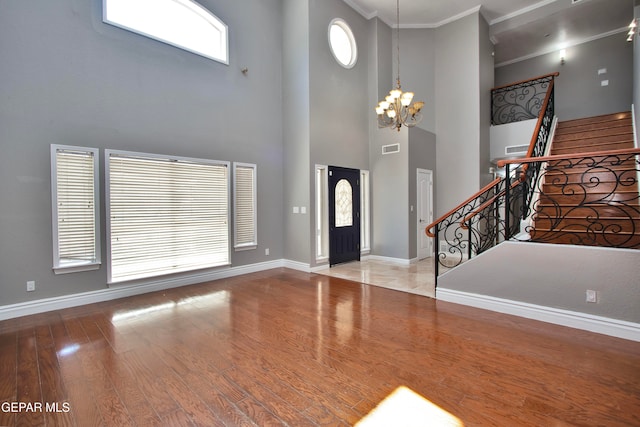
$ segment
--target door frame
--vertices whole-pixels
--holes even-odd
[[[434,210],[433,203],[433,172],[432,170],[417,168],[416,173],[416,202],[417,210],[416,208],[417,238],[417,256],[418,260],[434,256],[433,240],[429,238],[429,242],[427,250],[428,253],[426,257],[421,258],[421,240],[424,232],[423,225],[421,225],[421,203],[422,197],[420,193],[420,182],[421,174],[427,175],[428,182],[429,182],[427,198],[428,200],[429,211],[426,216],[426,225],[433,223],[433,214]]]

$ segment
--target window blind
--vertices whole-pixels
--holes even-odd
[[[234,166],[234,175],[235,219],[234,223],[235,227],[235,248],[242,248],[255,247],[257,243],[256,210],[256,165],[235,163]]]
[[[91,264],[99,263],[98,211],[97,194],[97,162],[98,150],[94,149],[75,147],[52,145],[52,179],[54,270]]]
[[[109,282],[112,283],[229,264],[228,188],[229,182],[227,163],[195,159],[172,158],[123,152],[108,151],[107,186],[110,261],[109,268]]]

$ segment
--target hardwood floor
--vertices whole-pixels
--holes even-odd
[[[244,276],[0,322],[0,426],[72,425],[93,426],[201,425],[206,426],[307,426],[328,425],[345,426],[357,423],[399,386],[406,386],[470,426],[597,426],[640,426],[640,343],[633,342],[434,300],[430,298],[352,282],[338,278],[279,269]],[[31,403],[33,411],[9,407],[14,402]],[[42,404],[40,412],[32,406]]]

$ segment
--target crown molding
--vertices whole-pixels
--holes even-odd
[[[516,17],[525,14],[534,10],[548,5],[556,2],[559,0],[544,0],[537,3],[511,13],[496,18],[489,22],[490,26]]]
[[[349,0],[342,0],[354,10],[368,20],[378,16],[378,11],[376,10],[369,12],[366,11],[354,2],[355,1]]]
[[[509,65],[520,62],[537,57],[549,54],[561,50],[557,47],[539,50],[531,54],[520,57],[499,63],[495,64],[495,68],[497,68]],[[582,39],[577,40],[573,42],[567,44],[562,47],[564,49],[572,47],[621,33],[625,33],[628,31],[628,27],[621,27],[621,28],[610,31],[593,36]]]

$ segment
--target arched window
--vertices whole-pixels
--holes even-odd
[[[193,0],[103,0],[103,20],[107,23],[180,48],[223,63],[228,65],[228,28],[221,20]]]
[[[353,225],[353,191],[349,182],[345,179],[341,179],[336,185],[335,190],[335,227],[345,227]]]

